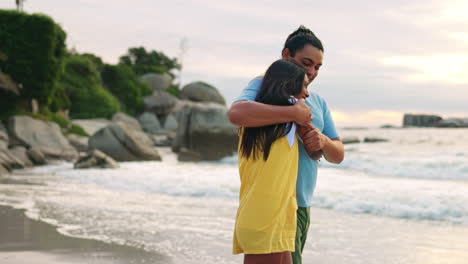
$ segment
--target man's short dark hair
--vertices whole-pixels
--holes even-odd
[[[285,42],[283,50],[286,48],[289,50],[291,56],[294,58],[296,51],[303,49],[306,44],[309,44],[323,52],[324,50],[323,46],[320,40],[315,35],[311,30],[302,25],[299,28],[289,35]]]

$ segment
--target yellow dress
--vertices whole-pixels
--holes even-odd
[[[239,154],[239,170],[241,182],[239,207],[237,212],[233,243],[233,254],[243,253],[248,254],[263,254],[288,251],[294,252],[295,246],[296,220],[297,203],[296,198],[296,182],[298,166],[298,148],[297,137],[294,135],[294,145],[290,146],[286,137],[279,138],[272,144],[268,158],[265,162],[262,154],[255,160],[251,158],[247,159]]]

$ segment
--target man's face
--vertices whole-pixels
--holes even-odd
[[[303,66],[306,71],[307,76],[309,80],[309,85],[313,81],[318,74],[319,69],[322,65],[323,57],[323,52],[318,49],[310,44],[306,44],[302,50],[296,51],[295,56],[291,57],[288,50],[283,51],[283,59],[293,60]]]

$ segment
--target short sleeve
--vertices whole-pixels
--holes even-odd
[[[246,88],[244,88],[240,96],[235,101],[235,102],[244,100],[251,101],[255,101],[256,97],[261,85],[263,78],[259,77],[258,77],[249,82],[249,83]]]
[[[331,139],[338,138],[339,136],[336,129],[331,113],[328,107],[326,102],[323,99],[322,103],[323,115],[324,127],[322,133]]]

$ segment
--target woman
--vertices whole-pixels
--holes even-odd
[[[240,202],[235,224],[233,254],[245,253],[244,264],[250,264],[255,263],[284,264],[292,263],[291,254],[294,250],[294,246],[296,227],[296,181],[298,165],[298,143],[295,135],[296,127],[295,123],[288,123],[261,127],[241,128],[239,144],[239,171],[241,180],[240,197]],[[263,79],[256,101],[267,104],[278,105],[291,105],[298,99],[305,99],[308,95],[307,88],[308,80],[305,70],[300,66],[285,60],[277,60],[269,67]]]

